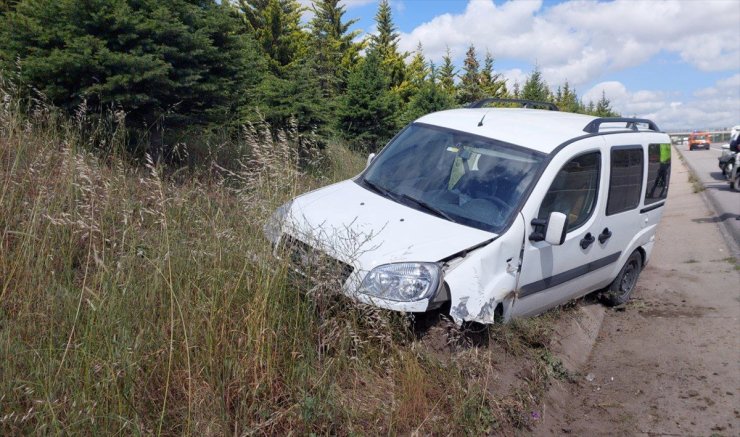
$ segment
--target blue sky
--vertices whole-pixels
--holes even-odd
[[[578,0],[557,1],[523,0],[514,2],[487,0],[391,0],[393,18],[401,35],[400,48],[410,51],[421,41],[426,56],[438,64],[447,45],[452,51],[456,65],[460,65],[467,46],[474,43],[481,59],[488,49],[495,58],[495,69],[506,77],[509,83],[522,82],[537,63],[552,88],[568,80],[584,100],[597,99],[604,90],[616,109],[624,114],[651,117],[664,129],[720,128],[740,124],[740,0],[618,0],[612,1]],[[345,0],[348,18],[359,18],[355,28],[367,32],[373,32],[378,0]]]

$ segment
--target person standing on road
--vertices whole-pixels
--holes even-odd
[[[651,189],[649,197],[653,198],[655,191],[658,186],[662,186],[661,192],[659,197],[663,197],[668,186],[669,180],[668,181],[670,167],[671,151],[670,144],[660,144],[659,157],[660,166],[654,184]]]
[[[738,147],[740,144],[740,133],[736,133],[734,137],[734,138],[731,139],[729,146],[731,152],[737,153],[738,151]]]

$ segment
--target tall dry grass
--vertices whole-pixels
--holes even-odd
[[[443,353],[423,345],[406,317],[353,303],[341,297],[331,281],[319,284],[292,274],[262,237],[262,226],[271,210],[295,194],[356,174],[365,160],[338,146],[299,158],[294,130],[272,135],[265,125],[245,126],[238,144],[227,145],[242,152],[227,168],[215,162],[198,170],[164,168],[151,161],[144,166],[132,166],[121,152],[126,136],[124,115],[112,112],[91,118],[84,106],[70,119],[43,101],[22,99],[11,83],[0,86],[0,434],[191,434],[206,435],[279,434],[480,433],[495,430],[527,415],[527,403],[495,390],[495,354],[473,348],[461,348],[459,353]],[[525,337],[509,331],[507,343]]]

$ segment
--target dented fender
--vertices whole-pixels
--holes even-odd
[[[510,228],[491,243],[469,253],[460,259],[454,260],[448,264],[449,270],[445,272],[445,281],[449,288],[451,304],[450,314],[457,324],[467,321],[488,324],[493,323],[497,307],[501,305],[503,318],[507,320],[516,299],[517,280],[521,263],[521,253],[526,225],[520,213]]]

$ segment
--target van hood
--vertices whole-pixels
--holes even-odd
[[[300,240],[327,253],[337,259],[368,271],[378,265],[396,262],[435,262],[448,256],[496,237],[496,234],[452,222],[398,203],[367,190],[350,179],[303,195],[294,200],[285,219],[285,231]]]

